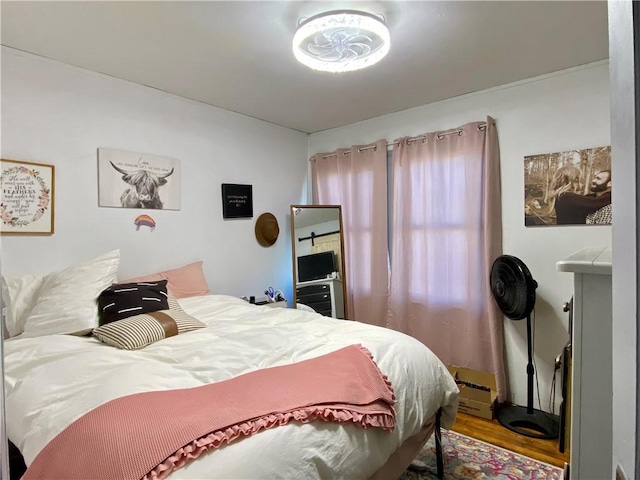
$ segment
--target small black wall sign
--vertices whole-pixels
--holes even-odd
[[[253,218],[252,190],[252,185],[230,184],[222,184],[223,218]]]

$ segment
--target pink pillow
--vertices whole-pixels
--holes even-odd
[[[202,268],[203,261],[199,261],[174,269],[120,281],[118,283],[151,282],[163,280],[167,280],[167,290],[176,298],[181,298],[206,295],[211,293],[208,287]]]

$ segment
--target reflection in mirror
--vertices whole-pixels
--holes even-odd
[[[323,315],[343,319],[347,318],[346,291],[346,281],[344,261],[344,241],[342,225],[341,207],[333,205],[291,205],[292,262],[294,285],[294,306],[298,308],[310,308]]]

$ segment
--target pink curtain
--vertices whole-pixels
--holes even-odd
[[[348,149],[339,149],[335,152],[317,154],[311,158],[312,166],[313,199],[315,204],[328,205],[341,205],[342,211],[347,293],[347,319],[386,327],[389,290],[389,272],[387,230],[387,140],[380,140],[374,144],[365,146],[354,146]]]
[[[454,130],[398,140],[393,152],[392,237],[391,268],[390,326],[422,341],[445,363],[495,373],[500,401],[506,400],[506,386],[503,356],[503,316],[492,297],[489,280],[492,263],[502,252],[500,183],[498,138],[493,119],[488,117],[486,122],[471,123]]]

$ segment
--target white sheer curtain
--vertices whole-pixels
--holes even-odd
[[[392,238],[391,298],[390,326],[422,341],[445,363],[496,373],[500,401],[507,399],[503,357],[503,317],[492,298],[489,281],[490,268],[502,251],[499,158],[498,141],[493,119],[488,118],[486,122],[470,123],[452,131],[425,134],[419,137],[399,139],[393,151]]]
[[[389,272],[387,232],[387,173],[386,168],[387,140],[380,140],[374,144],[365,146],[354,146],[329,153],[318,153],[311,158],[313,191],[314,204],[341,205],[342,209],[344,238],[345,242],[345,258],[347,289],[348,318],[354,320],[381,326],[387,326],[387,317],[389,286]]]

